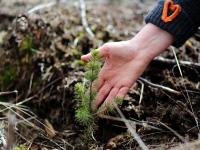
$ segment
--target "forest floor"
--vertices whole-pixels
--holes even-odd
[[[81,20],[81,14],[78,1],[64,2],[36,11],[29,11],[40,3],[40,1],[10,1],[0,0],[0,54],[0,147],[3,146],[4,138],[9,143],[15,142],[16,145],[23,145],[31,150],[46,149],[93,149],[97,150],[104,149],[122,150],[131,149],[140,149],[140,147],[131,135],[117,113],[107,114],[98,120],[98,129],[92,136],[94,137],[86,144],[81,138],[82,132],[82,128],[75,120],[74,114],[76,103],[74,96],[74,84],[83,79],[84,65],[80,60],[80,56],[87,53],[92,49],[96,48],[106,42],[130,39],[141,29],[144,24],[143,18],[152,5],[154,1],[142,1],[127,2],[111,1],[87,2],[87,19],[89,26],[96,37],[92,37],[86,32]],[[174,49],[180,64],[180,70],[177,64],[171,47],[158,57],[153,60],[140,79],[133,85],[120,108],[127,119],[131,120],[136,131],[142,140],[149,149],[169,149],[185,142],[197,140],[200,135],[199,125],[200,111],[200,34],[197,34],[188,40],[183,46],[178,49]]]

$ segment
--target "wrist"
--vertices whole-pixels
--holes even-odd
[[[138,55],[144,58],[144,57],[150,61],[168,48],[173,42],[173,36],[167,32],[154,25],[150,23],[146,25],[145,26],[135,37],[130,40],[131,45],[135,48],[134,49],[138,51]]]

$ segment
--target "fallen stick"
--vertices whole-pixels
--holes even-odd
[[[168,64],[175,65],[176,65],[176,60],[172,59],[165,58],[160,56],[157,57],[153,60],[156,61]],[[200,63],[198,63],[187,61],[179,61],[179,64],[182,65],[190,66],[198,68],[200,68]]]
[[[115,108],[125,124],[128,129],[132,135],[133,137],[137,142],[141,148],[143,150],[148,150],[148,148],[137,133],[136,132],[134,128],[133,128],[131,124],[125,117],[115,102],[113,100],[113,104]]]
[[[198,136],[200,135],[200,130],[199,126],[198,117],[195,115],[191,100],[191,99],[189,95],[185,84],[184,85],[184,86],[187,96],[186,100],[189,102],[190,107],[193,114],[194,119],[196,123],[198,131],[199,131]],[[178,67],[180,74],[183,80],[183,74],[180,66],[180,62],[177,57],[175,50],[174,46],[173,48],[172,46],[171,49],[174,55],[176,63]]]
[[[12,150],[14,148],[15,138],[15,133],[14,135],[15,131],[15,128],[17,120],[16,121],[16,116],[10,112],[9,111],[8,118],[8,125],[7,140],[5,150]]]
[[[94,34],[89,27],[86,17],[86,8],[85,1],[83,0],[79,0],[80,5],[80,9],[81,17],[82,24],[84,27],[86,31],[89,35],[91,38],[95,38]]]
[[[139,80],[144,83],[150,86],[164,90],[164,91],[168,91],[168,92],[180,95],[182,93],[171,88],[161,85],[156,84],[149,81],[144,78],[140,77],[139,76]]]
[[[134,124],[139,125],[145,127],[143,126],[147,127],[157,130],[162,131],[162,129],[155,127],[146,123],[133,121],[134,120],[128,120],[128,119],[126,120],[132,124]],[[103,119],[107,119],[120,122],[124,122],[125,121],[121,118],[111,116],[100,114],[97,116]]]
[[[27,11],[29,12],[26,12],[30,15],[31,14],[34,12],[35,12],[42,9],[51,7],[55,5],[56,4],[58,3],[56,1],[52,1],[52,2],[41,4],[38,5]]]
[[[17,95],[19,93],[17,92],[19,91],[16,90],[12,91],[0,92],[0,96],[13,94],[13,93]]]
[[[184,143],[187,143],[187,141],[177,132],[176,131],[165,124],[159,121],[157,122],[166,128],[170,131],[176,136]]]

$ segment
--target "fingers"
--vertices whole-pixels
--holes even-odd
[[[110,92],[107,98],[106,98],[105,102],[109,104],[110,103],[114,100],[119,90],[119,88],[114,87]]]
[[[118,92],[116,96],[116,97],[120,98],[124,98],[128,92],[129,90],[129,88],[127,87],[122,87]]]
[[[106,43],[108,44],[105,44],[96,50],[99,51],[100,57],[106,57],[108,53],[109,49],[110,45],[109,47],[110,44]],[[81,60],[85,61],[89,61],[91,58],[92,57],[91,52],[85,55],[81,56]]]
[[[104,83],[105,82],[104,79],[103,79],[99,77],[98,79],[93,82],[93,86],[94,90],[96,90],[98,92],[100,90]]]
[[[103,103],[103,102],[110,92],[111,88],[112,88],[109,84],[105,83],[99,91],[97,95],[96,99],[92,105],[92,108],[95,110],[98,108],[101,103]]]
[[[99,114],[107,112],[108,110],[113,108],[114,106],[113,102],[114,102],[117,97],[121,99],[121,98],[123,99],[127,93],[129,89],[128,87],[123,87],[120,89],[116,87],[112,88],[112,89],[106,99],[103,103],[99,108],[98,113],[101,113]]]
[[[114,99],[115,101],[115,98],[119,90],[119,88],[114,87],[110,92],[106,99],[99,109],[101,109],[99,110],[104,112],[105,111],[106,112],[107,111],[107,107],[111,107],[111,109],[113,104],[112,103]]]
[[[89,61],[91,58],[91,53],[88,53],[88,54],[81,56],[81,60],[85,61]]]
[[[92,107],[95,111],[103,102],[106,107],[106,104],[111,104],[114,99],[118,97],[119,98],[124,98],[128,92],[129,88],[127,87],[123,87],[119,89],[120,88],[115,87],[113,88],[107,84],[106,85],[102,85],[104,86],[102,87],[97,95],[96,99],[92,106]]]
[[[112,102],[118,97],[119,98],[124,98],[127,93],[129,89],[128,87],[122,87],[121,89],[114,87],[110,92],[105,101],[104,102],[103,107],[106,106],[104,107],[111,106],[112,106]]]

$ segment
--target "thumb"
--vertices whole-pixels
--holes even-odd
[[[89,54],[83,55],[81,56],[81,60],[85,61],[89,61],[91,58],[91,53],[87,53]]]
[[[100,57],[106,57],[108,53],[109,47],[110,49],[110,45],[111,44],[107,43],[97,49],[98,52],[99,50]],[[91,58],[92,57],[91,52],[85,55],[82,55],[81,58],[81,60],[85,61],[89,61]]]

